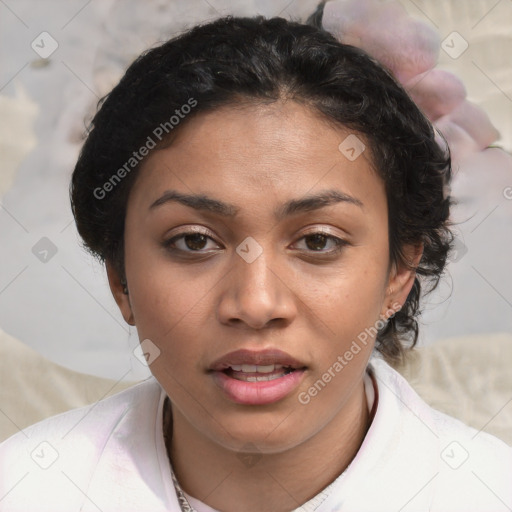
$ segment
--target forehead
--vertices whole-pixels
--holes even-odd
[[[167,189],[181,190],[185,193],[204,193],[211,196],[214,191],[218,197],[230,198],[233,203],[239,197],[242,209],[244,198],[263,199],[267,205],[273,196],[302,196],[317,190],[335,187],[352,196],[361,196],[368,201],[382,200],[385,185],[373,169],[367,145],[362,136],[329,121],[320,113],[293,101],[279,101],[271,104],[236,104],[196,115],[179,128],[170,144],[164,148],[155,150],[143,161],[132,194],[140,206],[156,199]]]

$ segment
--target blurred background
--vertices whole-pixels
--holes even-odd
[[[147,48],[194,25],[226,14],[278,16],[304,21],[317,7],[317,0],[263,0],[259,1],[189,0],[0,0],[0,328],[51,360],[70,369],[113,379],[139,380],[149,372],[133,353],[138,343],[135,329],[125,324],[110,293],[104,270],[81,246],[71,213],[68,195],[69,179],[81,146],[84,127],[94,113],[97,101],[115,85],[131,61]],[[512,160],[498,149],[473,154],[458,164],[451,192],[459,202],[453,213],[457,235],[457,251],[452,255],[445,280],[428,298],[421,321],[420,345],[446,337],[512,331]],[[512,0],[401,0],[407,13],[433,27],[448,44],[439,54],[438,66],[455,74],[464,82],[469,100],[482,107],[500,133],[497,145],[512,152]],[[463,41],[468,45],[460,55],[446,50]],[[453,31],[463,39],[453,39]]]

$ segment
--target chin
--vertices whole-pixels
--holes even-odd
[[[204,427],[200,429],[205,434],[217,443],[228,449],[238,452],[253,451],[265,454],[279,453],[293,448],[303,442],[318,429],[311,426],[312,432],[309,436],[305,430],[310,430],[305,421],[298,420],[292,410],[258,412],[252,411],[245,413],[238,412],[232,415],[224,412],[216,416],[217,420],[220,416],[223,420],[209,425],[215,431],[205,432]],[[299,430],[296,426],[303,427]]]

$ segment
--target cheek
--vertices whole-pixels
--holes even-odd
[[[361,249],[360,251],[354,251],[352,256],[341,273],[329,280],[329,287],[328,292],[323,300],[323,305],[335,321],[351,325],[355,328],[366,326],[367,322],[374,322],[379,316],[384,299],[387,280],[387,259],[384,253],[381,259],[376,251],[366,250]]]
[[[202,320],[204,304],[204,296],[213,283],[209,286],[209,280],[206,273],[202,279],[198,276],[191,280],[191,272],[171,262],[165,256],[163,249],[155,248],[155,242],[144,240],[144,236],[137,244],[135,237],[126,236],[126,271],[129,283],[131,306],[140,340],[149,338],[162,348],[167,344],[164,340],[173,341],[180,333],[187,329],[187,337],[194,339],[195,331],[199,331],[204,328]],[[201,285],[197,286],[200,281]]]
[[[319,336],[314,353],[316,364],[305,392],[319,380],[326,379],[331,383],[323,389],[321,395],[313,407],[319,415],[329,415],[320,404],[337,403],[345,397],[345,392],[362,374],[372,351],[377,330],[383,326],[380,317],[385,296],[385,286],[387,282],[387,258],[375,250],[365,250],[361,248],[347,264],[343,274],[331,279],[328,293],[317,303],[315,312],[329,328],[322,330],[325,336]]]
[[[196,333],[204,330],[205,308],[203,297],[206,293],[200,293],[203,289],[193,285],[177,273],[170,273],[159,279],[157,273],[152,273],[139,283],[135,283],[132,287],[133,291],[132,309],[140,339],[147,338],[156,340],[160,343],[166,343],[181,335],[194,339]]]
[[[181,393],[182,383],[189,382],[192,375],[196,375],[196,371],[202,372],[202,355],[205,350],[204,344],[205,334],[210,331],[205,321],[212,316],[206,314],[199,289],[190,285],[179,273],[169,272],[164,276],[157,272],[149,272],[144,278],[134,284],[134,299],[131,304],[140,341],[148,339],[158,347],[158,356],[150,366],[150,370],[160,382],[165,383],[165,388],[171,396],[176,397]]]
[[[379,321],[382,302],[379,300],[380,290],[365,287],[357,283],[347,291],[345,286],[337,296],[326,302],[323,317],[325,324],[329,326],[328,337],[322,341],[323,336],[317,341],[318,345],[315,355],[317,365],[315,373],[320,374],[330,369],[337,360],[338,356],[342,356],[349,351],[347,360],[351,361],[343,371],[344,376],[336,379],[337,383],[343,387],[347,385],[363,368],[373,348],[376,332],[381,326]],[[333,387],[337,387],[336,383]]]

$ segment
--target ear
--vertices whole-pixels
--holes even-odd
[[[418,266],[423,254],[423,243],[416,245],[406,245],[402,251],[405,259],[409,265],[402,263],[393,263],[390,270],[383,308],[381,315],[384,319],[391,315],[390,309],[395,312],[399,310],[398,306],[402,307],[406,300],[414,284],[416,276],[415,268]]]
[[[111,291],[125,321],[130,325],[135,325],[135,322],[129,298],[129,295],[126,291],[127,287],[122,281],[121,277],[110,261],[106,261],[106,267],[107,275]]]

